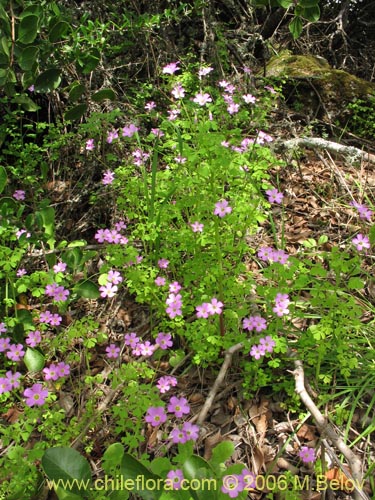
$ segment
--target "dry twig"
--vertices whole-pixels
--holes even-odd
[[[323,438],[325,437],[343,454],[347,461],[351,470],[351,478],[346,470],[345,473],[352,481],[354,489],[353,496],[354,500],[369,500],[368,496],[359,488],[359,484],[363,484],[363,479],[361,471],[361,461],[353,451],[347,446],[342,437],[338,435],[333,427],[325,418],[312,400],[305,387],[304,372],[302,363],[299,359],[294,359],[294,364],[295,368],[293,372],[295,380],[295,390],[298,395],[315,420],[318,429]]]
[[[219,389],[223,381],[231,363],[233,355],[243,347],[243,343],[239,343],[232,346],[225,351],[225,356],[223,364],[216,379],[214,384],[196,420],[198,425],[202,425],[205,420],[208,413],[213,403]]]

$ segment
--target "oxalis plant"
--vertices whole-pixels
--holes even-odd
[[[290,350],[296,352],[317,384],[330,384],[338,375],[345,381],[361,369],[360,358],[367,359],[364,344],[356,341],[361,328],[361,307],[352,295],[363,288],[366,275],[361,262],[374,239],[374,230],[368,228],[373,212],[364,204],[352,200],[352,209],[358,213],[362,231],[340,247],[326,247],[327,237],[306,241],[303,249],[293,257],[286,252],[283,225],[283,192],[270,181],[269,169],[284,167],[269,149],[273,139],[266,131],[267,117],[280,98],[273,87],[257,88],[247,67],[238,81],[215,80],[211,66],[183,68],[176,61],[162,68],[163,86],[143,106],[137,121],[120,123],[118,112],[99,120],[107,128],[99,128],[97,115],[80,128],[85,156],[103,165],[102,192],[103,198],[116,196],[116,214],[110,227],[97,227],[94,246],[85,241],[57,241],[54,210],[46,199],[37,206],[29,206],[23,188],[7,194],[8,172],[3,166],[0,171],[1,205],[1,289],[4,317],[1,326],[0,351],[4,364],[0,380],[0,397],[9,423],[2,428],[2,443],[8,454],[1,459],[3,478],[0,489],[5,498],[38,498],[43,487],[55,487],[59,499],[96,498],[127,498],[135,493],[143,498],[201,499],[210,489],[210,498],[245,498],[249,490],[257,486],[255,477],[244,464],[224,465],[234,452],[231,442],[217,444],[209,461],[200,457],[197,444],[200,428],[190,416],[189,399],[173,395],[179,379],[163,367],[180,368],[189,356],[194,364],[215,369],[228,349],[241,343],[238,366],[248,396],[263,387],[287,392],[289,408],[298,408],[292,380],[284,375],[290,367]],[[113,341],[92,316],[71,319],[70,312],[78,300],[112,301],[125,289],[148,308],[149,330],[145,338],[134,330]],[[93,432],[101,427],[103,412],[110,412],[114,424],[101,464],[103,471],[94,481],[84,453],[90,454],[94,446]],[[269,220],[274,240],[272,247],[256,240],[260,224]],[[87,263],[99,255],[102,263],[97,274],[89,276]],[[314,449],[300,449],[300,459],[309,464],[316,460]],[[108,369],[95,373],[91,361],[100,353]],[[39,270],[27,258],[30,253],[44,258]],[[74,414],[74,399],[83,401],[84,411]],[[29,306],[28,295],[37,305]]]

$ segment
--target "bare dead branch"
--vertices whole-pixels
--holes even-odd
[[[303,403],[309,411],[314,419],[318,429],[323,438],[326,438],[343,454],[347,461],[351,470],[351,478],[346,470],[345,473],[353,482],[354,489],[353,496],[354,500],[369,500],[368,496],[357,486],[362,484],[363,479],[361,469],[361,461],[353,451],[347,446],[342,437],[338,435],[334,428],[326,419],[317,407],[305,388],[304,371],[302,363],[299,359],[294,359],[294,369],[293,373],[295,380],[295,390]]]
[[[375,164],[375,155],[366,152],[351,146],[347,146],[320,138],[312,137],[302,137],[280,142],[274,144],[274,151],[279,152],[304,147],[311,149],[320,149],[327,150],[333,153],[337,153],[347,157],[351,163],[357,162],[361,160]]]
[[[239,343],[232,346],[225,351],[225,358],[214,384],[206,400],[206,401],[196,419],[198,425],[202,425],[205,420],[208,413],[213,404],[215,398],[220,387],[231,364],[233,355],[243,347],[243,343]]]

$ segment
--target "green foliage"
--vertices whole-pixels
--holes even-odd
[[[274,7],[279,6],[287,10],[287,11],[292,10],[293,14],[293,18],[289,24],[289,29],[294,39],[298,39],[301,34],[303,29],[303,21],[306,20],[312,22],[318,21],[320,17],[320,13],[319,0],[296,0],[298,1],[290,0],[252,0],[252,3],[256,6],[269,6]]]
[[[45,127],[40,123],[25,135],[17,120],[25,114],[20,100],[5,121],[0,173],[0,285],[2,316],[1,338],[26,347],[22,360],[2,353],[1,377],[16,373],[22,361],[19,387],[1,390],[0,400],[6,412],[14,407],[16,399],[24,405],[23,417],[1,430],[2,445],[9,448],[8,457],[0,457],[7,478],[0,486],[30,499],[40,484],[39,461],[49,480],[70,480],[57,488],[58,499],[128,498],[128,492],[91,490],[92,478],[88,460],[70,446],[77,442],[88,456],[93,450],[96,431],[103,426],[104,414],[111,432],[104,437],[106,449],[101,461],[105,473],[125,480],[141,498],[200,500],[208,496],[202,488],[178,490],[135,484],[138,476],[165,485],[169,471],[181,470],[186,480],[219,480],[210,498],[222,500],[228,497],[220,490],[224,476],[243,472],[243,464],[225,465],[235,449],[230,442],[217,444],[209,461],[200,457],[192,439],[171,449],[163,444],[170,438],[171,415],[165,426],[146,430],[145,415],[150,408],[164,408],[166,396],[154,384],[165,367],[177,369],[187,359],[202,367],[218,368],[227,349],[242,342],[236,369],[241,375],[245,392],[251,398],[259,389],[285,393],[284,407],[295,413],[300,408],[292,377],[284,377],[292,362],[291,350],[303,360],[308,379],[322,391],[336,381],[347,383],[374,368],[369,349],[372,340],[363,335],[361,294],[369,275],[363,264],[363,255],[345,242],[327,248],[328,236],[306,240],[294,256],[285,254],[283,203],[276,205],[265,193],[272,188],[270,170],[285,167],[267,145],[273,139],[263,131],[280,99],[274,89],[255,88],[246,74],[237,80],[237,89],[228,99],[209,75],[197,75],[198,64],[188,64],[173,74],[161,73],[161,87],[149,88],[137,97],[140,111],[131,135],[119,109],[106,113],[95,113],[72,134],[58,124]],[[106,205],[117,199],[111,225],[121,219],[125,232],[109,229],[106,222],[95,228],[92,243],[80,236],[70,241],[61,236],[58,203],[53,203],[44,189],[53,165],[61,159],[61,150],[68,145],[79,147],[78,158],[90,175],[93,164],[99,173],[114,173],[114,181],[99,183],[95,176],[89,176],[91,205]],[[161,332],[172,332],[174,345],[166,350],[156,345],[152,357],[132,349],[120,335],[113,340],[121,353],[112,360],[107,351],[115,335],[95,317],[99,307],[123,289],[147,309],[149,343]],[[252,244],[260,228],[268,219],[274,240],[273,258],[261,257],[264,246]],[[245,328],[245,320],[254,315],[261,316],[274,346],[258,356],[252,351],[266,336],[261,327]],[[42,405],[28,403],[24,391],[35,383],[49,389]],[[33,38],[35,21],[32,17],[19,27],[24,43]],[[68,363],[71,371],[56,379],[47,371],[56,363]],[[179,283],[180,309],[169,311],[171,288]],[[201,304],[213,304],[216,299],[223,309],[208,315],[198,314]],[[55,23],[49,42],[68,34],[67,26]],[[78,82],[70,88],[73,102],[79,102],[84,91]],[[353,417],[349,410],[337,406],[337,421]],[[150,446],[150,433],[161,444],[155,457]],[[25,346],[37,329],[41,334],[40,343]],[[275,306],[280,294],[288,299],[283,312]],[[92,99],[97,102],[114,96],[106,90]],[[52,324],[42,317],[49,312],[61,319]],[[145,111],[145,103],[155,99],[158,109]],[[44,437],[28,447],[33,432]],[[176,85],[184,86],[185,96],[176,96]],[[68,293],[57,299],[50,288]],[[81,59],[80,66],[94,64],[94,59]],[[118,282],[107,283],[116,269]],[[50,73],[51,86],[57,83],[56,74]],[[92,47],[99,51],[100,42],[92,39]],[[176,115],[165,117],[166,106]],[[313,7],[307,2],[300,2],[303,9]],[[14,190],[24,187],[24,198]],[[374,228],[369,229],[371,244],[374,239]],[[247,491],[240,491],[238,498],[245,499]],[[93,149],[87,148],[87,141],[92,139]],[[94,22],[89,29],[100,29]],[[113,295],[104,288],[109,284]]]
[[[348,129],[353,133],[361,137],[371,140],[375,137],[375,96],[371,96],[366,100],[358,99],[347,105],[348,109],[351,113],[351,117],[347,124]]]

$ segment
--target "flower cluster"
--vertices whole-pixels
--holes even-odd
[[[371,216],[372,218],[373,213],[366,205],[358,203],[358,202],[353,201],[349,203],[351,204],[350,205],[357,209],[360,218],[369,221],[371,221]]]
[[[62,318],[59,314],[55,313],[51,313],[48,309],[44,312],[40,313],[39,320],[40,323],[44,323],[51,326],[58,326],[62,323]]]
[[[254,316],[252,316],[243,319],[243,329],[250,331],[256,330],[255,331],[259,332],[266,329],[267,328],[267,324],[265,319],[258,315]]]
[[[0,394],[8,392],[10,392],[12,389],[17,388],[21,385],[20,384],[19,378],[23,375],[19,372],[14,373],[10,370],[6,372],[5,377],[0,377]]]
[[[45,293],[47,296],[52,297],[54,301],[61,302],[65,302],[70,294],[69,290],[65,289],[61,284],[60,287],[57,283],[53,283],[51,284],[46,286]]]
[[[214,297],[209,303],[205,302],[200,305],[199,304],[196,308],[196,316],[199,318],[207,318],[210,316],[217,314],[221,314],[224,306],[224,304],[220,301]]]
[[[288,263],[289,255],[283,250],[282,249],[278,250],[274,249],[271,247],[261,247],[258,251],[257,256],[262,260],[266,262],[271,262],[269,263],[277,262],[281,264],[286,264]]]
[[[177,292],[179,292],[181,288],[179,284],[177,282],[178,286],[173,288],[174,292],[173,290],[172,292],[170,287],[170,292],[166,300],[166,314],[171,318],[169,319],[173,319],[177,316],[182,316],[182,306],[183,306],[181,294]]]
[[[281,317],[288,314],[289,312],[288,305],[289,307],[290,301],[288,295],[288,294],[277,293],[275,300],[275,305],[273,308],[273,312],[275,312],[278,317]]]
[[[51,380],[55,381],[70,374],[70,366],[64,362],[60,362],[56,364],[52,363],[47,367],[46,366],[43,370],[45,380]]]
[[[104,242],[116,244],[120,244],[124,245],[128,243],[128,239],[124,236],[115,228],[113,229],[99,229],[94,236],[95,239],[100,243],[104,243]]]
[[[172,396],[168,405],[167,410],[169,413],[173,413],[176,417],[180,418],[190,413],[190,407],[185,397],[177,398],[176,396]],[[163,407],[150,407],[147,411],[145,421],[149,423],[155,427],[163,423],[167,420],[167,416]]]
[[[171,339],[171,335],[168,333],[159,332],[155,340],[155,344],[151,344],[149,341],[141,342],[141,339],[133,332],[125,335],[125,339],[124,343],[131,348],[133,356],[143,356],[150,357],[154,353],[157,348],[164,350],[166,350],[172,347],[173,343]]]
[[[134,165],[138,166],[142,166],[150,156],[150,154],[146,152],[145,152],[139,148],[137,148],[132,154],[132,155],[134,159],[133,161]]]
[[[189,422],[184,422],[181,428],[177,427],[172,430],[169,436],[172,442],[175,444],[181,443],[181,444],[185,443],[190,440],[197,441],[199,434],[199,426],[193,424]]]
[[[267,336],[265,337],[260,339],[259,344],[257,345],[253,345],[249,354],[253,357],[258,360],[259,359],[266,354],[266,352],[272,353],[274,348],[276,344],[272,337],[271,336]]]
[[[156,385],[159,390],[162,394],[170,390],[172,386],[174,388],[177,384],[177,380],[175,377],[171,376],[162,376],[158,381]]]

